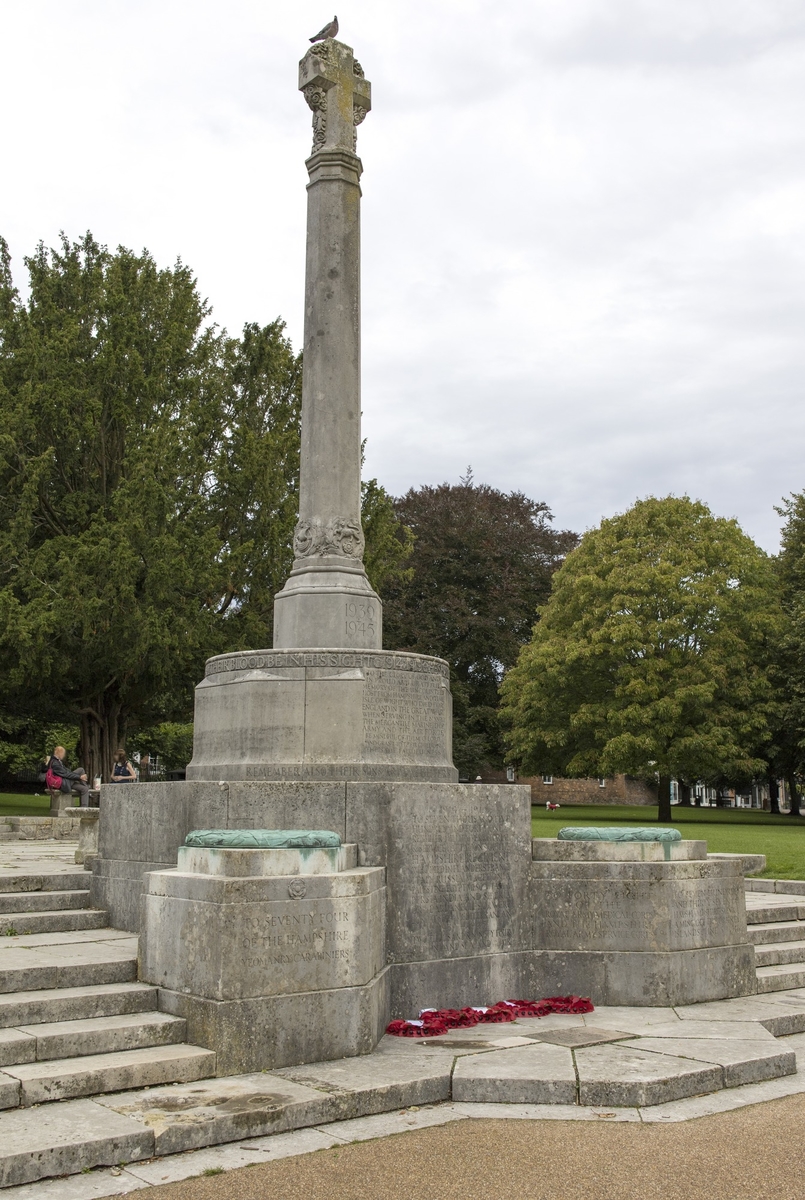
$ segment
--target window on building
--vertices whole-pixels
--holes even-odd
[[[543,775],[542,779],[542,783],[546,785],[551,785],[553,782],[553,777],[550,775]]]

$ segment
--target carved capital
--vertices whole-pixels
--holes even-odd
[[[318,517],[311,519],[300,519],[297,524],[294,536],[294,552],[297,559],[327,556],[339,556],[354,560],[361,561],[364,549],[364,537],[360,522],[342,517],[332,517],[325,523]]]

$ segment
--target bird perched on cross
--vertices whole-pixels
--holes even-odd
[[[322,28],[315,36],[308,39],[313,43],[335,37],[339,30],[338,16],[334,16],[333,20]]]

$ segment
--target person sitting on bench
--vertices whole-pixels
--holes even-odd
[[[62,792],[72,792],[79,796],[80,807],[89,807],[89,787],[86,774],[82,766],[74,771],[67,770],[63,762],[66,752],[63,746],[56,746],[48,764],[49,771],[62,780],[61,787]]]

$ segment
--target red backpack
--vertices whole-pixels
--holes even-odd
[[[61,777],[55,774],[50,767],[48,767],[45,778],[45,782],[48,789],[61,790],[63,781]]]

